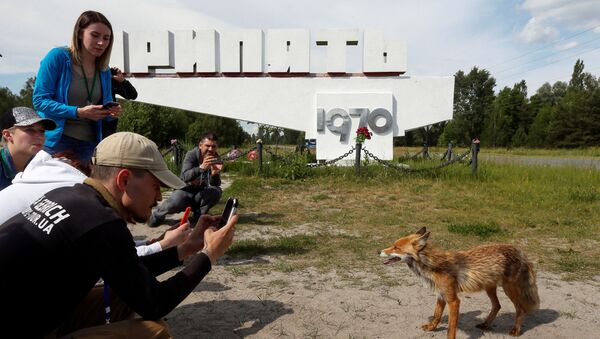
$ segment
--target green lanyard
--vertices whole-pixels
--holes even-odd
[[[83,75],[88,96],[87,97],[87,101],[88,105],[92,105],[92,97],[96,82],[97,76],[97,70],[95,67],[91,90],[89,88],[88,81],[86,76],[85,71],[82,65],[81,66],[80,64]]]
[[[4,148],[0,149],[0,153],[1,165],[3,167],[7,177],[12,181],[13,180],[16,174],[13,165],[12,158],[10,155],[8,148]],[[7,153],[9,154],[5,154],[5,152]]]

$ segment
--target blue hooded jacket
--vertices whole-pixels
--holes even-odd
[[[34,88],[33,97],[33,105],[41,117],[54,120],[57,124],[57,128],[53,130],[47,130],[45,133],[45,146],[52,147],[61,139],[63,132],[66,119],[77,119],[77,106],[69,106],[68,101],[69,88],[72,78],[72,63],[70,53],[66,47],[52,49],[44,58],[41,62],[38,72]],[[100,76],[102,92],[102,104],[112,101],[111,73],[109,68],[100,71]],[[102,141],[102,119],[96,122],[96,130],[97,142]],[[105,118],[109,121],[113,118]]]

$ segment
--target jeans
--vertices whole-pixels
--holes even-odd
[[[187,187],[183,189],[175,190],[169,198],[161,203],[153,212],[150,222],[150,226],[156,226],[164,221],[167,214],[171,214],[184,211],[186,207],[190,206],[196,217],[198,217],[207,213],[211,207],[218,203],[222,194],[222,190],[220,187],[212,186],[208,186],[198,190],[191,190]]]

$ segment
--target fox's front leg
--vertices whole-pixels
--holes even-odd
[[[455,292],[454,293],[447,295],[446,299],[448,304],[449,311],[448,318],[448,326],[447,339],[455,339],[456,337],[457,326],[459,314],[460,300]]]
[[[438,296],[436,306],[433,318],[430,323],[425,324],[421,326],[423,330],[427,331],[431,331],[435,330],[440,321],[445,308],[446,302],[441,294],[439,295]]]

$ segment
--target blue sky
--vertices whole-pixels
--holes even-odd
[[[408,50],[408,76],[451,76],[459,70],[469,71],[473,66],[488,69],[497,80],[497,91],[523,79],[527,82],[530,96],[545,82],[568,81],[576,58],[583,58],[587,70],[600,75],[600,0],[511,0],[507,1],[481,0],[429,1],[373,0],[364,1],[348,0],[245,0],[195,1],[191,0],[169,1],[148,0],[122,1],[111,0],[99,1],[78,0],[14,1],[3,0],[0,4],[0,52],[0,87],[8,87],[14,92],[18,92],[27,78],[35,74],[41,58],[53,47],[68,44],[73,24],[79,14],[86,9],[100,10],[110,19],[115,31],[192,29],[197,28],[225,29],[230,28],[304,28],[312,31],[323,28],[383,28],[387,40],[406,40]],[[324,50],[314,47],[311,56],[311,71],[317,73],[324,72]],[[360,72],[361,58],[360,49],[349,50],[348,71]]]

